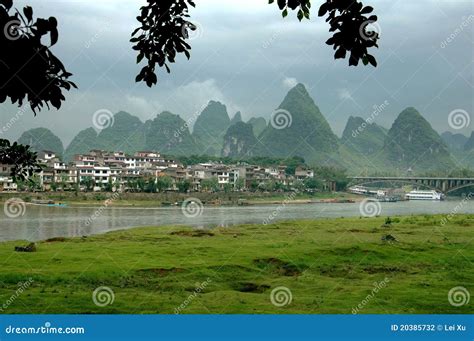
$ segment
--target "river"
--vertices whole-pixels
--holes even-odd
[[[115,230],[143,226],[183,225],[198,227],[230,226],[239,224],[268,222],[282,220],[331,218],[361,216],[361,204],[357,203],[342,204],[332,203],[315,203],[311,204],[223,207],[199,207],[197,211],[185,215],[180,207],[158,208],[118,207],[73,207],[63,208],[26,205],[17,218],[0,209],[0,241],[17,240],[28,240],[33,241],[42,240],[54,237],[70,237],[97,234]],[[474,214],[474,203],[470,201],[450,200],[441,202],[423,201],[404,201],[393,203],[381,203],[376,209],[383,216],[408,215],[415,214],[448,214],[453,212]],[[192,217],[193,213],[201,213]]]

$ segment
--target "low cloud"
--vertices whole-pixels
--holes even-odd
[[[283,80],[283,86],[286,88],[290,89],[297,85],[298,83],[298,82],[296,78],[288,77]]]

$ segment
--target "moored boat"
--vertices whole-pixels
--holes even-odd
[[[411,200],[443,200],[445,195],[434,190],[413,190],[405,195],[406,199]]]

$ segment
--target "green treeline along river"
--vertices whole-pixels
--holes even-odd
[[[179,207],[152,208],[144,207],[70,207],[64,208],[27,205],[14,215],[8,214],[7,210],[0,210],[0,241],[19,240],[37,241],[55,237],[70,237],[85,236],[104,233],[110,231],[142,226],[161,226],[182,225],[200,228],[226,227],[243,224],[265,224],[285,220],[303,220],[366,216],[377,214],[381,216],[389,216],[435,214],[443,214],[447,215],[457,213],[474,214],[474,202],[467,200],[448,200],[439,202],[427,201],[404,201],[392,203],[373,203],[373,207],[367,206],[363,207],[360,203],[320,203],[289,205],[273,205],[229,207],[197,206],[193,210],[185,211]]]

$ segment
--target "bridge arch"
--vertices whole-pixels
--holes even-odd
[[[473,187],[474,189],[474,183],[468,183],[470,184],[466,184],[456,187],[452,188],[446,191],[445,194],[447,194],[451,192],[453,192],[457,190],[469,187]]]
[[[351,182],[347,185],[349,186],[360,185],[366,185],[378,183],[393,183],[391,184],[398,183],[411,185],[415,185],[426,188],[442,192],[442,189],[438,187],[434,187],[429,185],[407,180],[372,180],[370,181],[361,181]]]
[[[458,178],[436,177],[400,177],[356,176],[349,179],[348,186],[361,185],[367,185],[376,183],[407,184],[414,186],[435,190],[446,194],[464,188],[474,186],[474,178]]]

